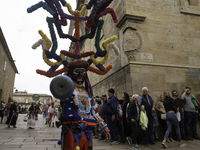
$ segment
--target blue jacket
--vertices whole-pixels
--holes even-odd
[[[108,101],[105,102],[104,107],[104,112],[106,116],[110,115],[108,116],[113,115],[117,115],[118,114],[117,107],[118,104],[117,103],[118,100],[114,95],[110,97]]]
[[[127,110],[128,118],[127,116],[127,121],[130,122],[131,120],[132,119],[137,120],[138,115],[137,108],[135,102],[131,102],[128,107]],[[139,109],[139,115],[140,117],[140,112],[141,110],[139,105],[138,103]]]

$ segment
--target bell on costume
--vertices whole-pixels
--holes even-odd
[[[81,132],[82,130],[80,126],[78,124],[75,129],[75,133],[77,133],[77,134]]]
[[[71,124],[70,123],[66,123],[66,125],[65,126],[68,131],[71,127]]]
[[[62,122],[60,121],[56,121],[55,123],[57,128],[59,128],[62,124]]]

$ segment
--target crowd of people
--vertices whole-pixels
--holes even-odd
[[[168,148],[167,143],[171,142],[175,142],[176,139],[179,143],[179,147],[184,147],[187,145],[181,141],[183,140],[187,141],[196,139],[200,140],[197,133],[197,128],[198,118],[200,115],[199,107],[200,109],[200,98],[198,101],[191,93],[191,87],[186,87],[184,92],[179,96],[177,90],[173,90],[172,92],[165,92],[161,94],[158,101],[154,101],[154,99],[149,95],[149,91],[147,87],[143,87],[141,96],[139,96],[139,93],[131,95],[125,92],[122,96],[123,100],[119,100],[115,95],[115,91],[112,88],[108,90],[108,95],[96,96],[95,99],[96,110],[101,117],[107,124],[110,131],[111,139],[111,144],[114,145],[127,142],[135,149],[140,149],[139,144],[143,144],[143,140],[145,145],[155,145],[158,140],[163,139],[162,142],[163,147]],[[54,127],[56,118],[59,118],[62,110],[60,106],[54,106],[53,100],[51,103],[45,104],[42,107],[37,104],[33,102],[28,109],[27,115],[25,116],[24,121],[27,122],[27,127],[34,130],[39,113],[43,113],[43,121],[45,117],[45,124]],[[2,103],[0,105],[0,113],[1,123],[6,123],[8,127],[13,126],[13,128],[16,128],[16,124],[19,113],[22,113],[21,108],[14,99],[13,102],[9,97],[8,104]],[[101,136],[99,137],[97,128],[94,132],[95,138],[99,138],[100,142],[106,141],[105,136],[101,134]]]
[[[11,98],[8,99],[8,103],[6,105],[4,101],[3,100],[0,104],[0,113],[1,123],[6,123],[8,126],[9,129],[11,125],[12,126],[14,127],[12,128],[16,128],[16,122],[18,118],[18,114],[20,113],[20,107],[15,100],[13,102],[11,99]]]
[[[168,148],[167,143],[171,142],[175,142],[176,139],[179,143],[178,147],[186,147],[187,145],[181,141],[183,140],[187,141],[195,139],[200,140],[198,136],[197,131],[198,116],[200,116],[199,107],[200,109],[200,98],[198,101],[191,93],[191,88],[186,86],[184,93],[179,96],[177,90],[173,90],[172,92],[165,92],[161,94],[158,101],[154,101],[152,97],[149,95],[149,91],[147,87],[143,87],[141,96],[139,96],[140,93],[135,94],[131,95],[125,92],[122,96],[123,100],[119,100],[115,97],[115,93],[114,89],[108,89],[108,95],[96,96],[95,101],[98,106],[98,112],[101,117],[105,120],[108,125],[110,131],[111,137],[111,144],[114,145],[121,143],[125,143],[127,139],[127,141],[132,147],[136,149],[141,149],[138,145],[143,143],[147,145],[155,145],[157,141],[162,141],[163,147]],[[100,143],[105,140],[105,137],[101,136],[99,139]],[[98,138],[97,130],[95,130],[95,138]]]
[[[7,104],[5,104],[3,100],[0,104],[0,118],[1,118],[0,122],[8,125],[8,128],[10,128],[10,126],[13,126],[13,128],[17,128],[16,126],[19,113],[20,114],[28,114],[24,117],[23,121],[28,123],[27,124],[28,129],[34,129],[36,125],[36,121],[38,120],[38,114],[43,114],[43,120],[45,120],[45,124],[50,124],[48,125],[54,127],[55,121],[60,116],[61,110],[60,106],[55,106],[54,108],[54,103],[53,101],[50,103],[42,105],[44,106],[39,106],[39,104],[34,102],[33,101],[27,109],[19,106],[19,105],[16,100],[11,100],[11,98],[10,97]]]

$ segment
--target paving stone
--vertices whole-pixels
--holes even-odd
[[[46,150],[61,150],[61,148],[49,148]]]
[[[37,145],[54,145],[56,141],[45,141],[43,142],[38,142]]]
[[[3,144],[0,146],[0,150],[3,149],[1,150],[6,150],[8,148],[21,148],[22,145],[20,144]]]
[[[54,148],[54,145],[32,145],[28,144],[30,145],[22,145],[21,149],[22,148],[33,148],[37,149],[44,148]]]
[[[25,142],[43,142],[45,140],[41,139],[25,139],[24,143]]]

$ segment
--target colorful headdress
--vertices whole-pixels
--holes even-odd
[[[108,65],[105,69],[103,65],[107,62],[109,55],[109,50],[113,49],[118,56],[119,50],[113,42],[117,39],[117,36],[114,36],[102,42],[103,51],[100,47],[100,39],[101,31],[105,20],[99,18],[110,13],[112,17],[114,23],[118,22],[117,16],[112,8],[106,8],[113,0],[90,0],[89,3],[83,6],[80,11],[77,10],[73,11],[71,5],[64,0],[44,0],[45,2],[41,1],[27,9],[27,12],[30,13],[36,10],[41,7],[50,13],[53,17],[47,17],[46,20],[48,24],[49,30],[50,30],[51,40],[44,34],[42,30],[39,30],[39,33],[42,38],[31,47],[35,49],[41,45],[43,50],[43,59],[51,68],[47,71],[39,70],[35,71],[39,74],[44,75],[48,77],[53,77],[63,73],[71,70],[73,66],[77,66],[79,63],[88,64],[83,67],[86,67],[86,70],[93,72],[97,74],[102,75],[106,74],[112,67],[112,65]],[[58,46],[54,26],[55,26],[60,38],[65,38],[70,40],[75,43],[75,48],[74,52],[70,52],[63,50],[60,51],[60,55],[57,55],[56,52]],[[92,51],[81,53],[80,50],[80,42],[86,39],[92,39],[95,35],[96,32],[95,43],[96,52]],[[69,33],[65,34],[60,26],[67,26],[67,20],[70,20]],[[86,10],[93,8],[89,16],[83,16]],[[66,14],[62,9],[61,5],[67,8],[71,15]],[[73,61],[69,63],[65,58],[65,56],[73,58]],[[90,33],[86,34],[85,31],[85,27],[90,28]],[[79,60],[86,57],[91,57],[87,61]],[[63,65],[63,69],[57,70],[60,65]],[[102,57],[102,60],[97,60],[98,57]],[[93,63],[97,68],[90,66]],[[50,59],[56,60],[56,62],[51,61]],[[74,35],[72,35],[74,30],[75,28]]]

